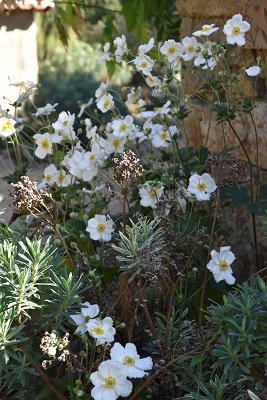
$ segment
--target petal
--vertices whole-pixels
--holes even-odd
[[[117,361],[121,363],[123,363],[125,357],[125,353],[124,348],[121,344],[116,342],[113,346],[110,352],[110,356],[112,361]]]
[[[127,343],[125,347],[125,355],[130,357],[134,359],[138,356],[137,350],[135,345],[132,343]]]
[[[116,400],[118,397],[118,395],[115,390],[115,386],[114,388],[107,388],[105,386],[102,394],[102,399],[100,400]]]
[[[246,41],[245,42],[244,34],[241,34],[237,36],[236,39],[236,43],[238,46],[242,46],[245,45]]]
[[[135,361],[135,366],[143,370],[148,370],[152,369],[153,365],[152,359],[149,355],[148,357],[139,359]]]
[[[127,376],[130,378],[141,378],[148,374],[142,369],[140,369],[134,366],[130,366],[126,368],[127,372]]]
[[[117,379],[116,382],[116,386],[115,384],[114,390],[117,394],[123,397],[125,397],[129,396],[132,391],[133,385],[129,380],[125,379]]]
[[[241,31],[241,33],[243,33],[247,32],[250,28],[250,24],[248,22],[244,21],[242,21],[239,25],[239,27]]]
[[[235,279],[231,274],[230,272],[229,274],[227,269],[225,272],[224,270],[224,278],[227,284],[231,285],[235,283]]]
[[[81,314],[74,315],[70,315],[70,318],[74,321],[76,325],[80,325],[84,323],[84,318],[82,314],[80,313]]]
[[[104,361],[99,365],[98,370],[99,374],[105,379],[110,376],[110,366],[113,365],[111,361],[112,360],[106,360],[108,361]]]
[[[104,382],[104,380],[102,376],[100,375],[98,371],[95,372],[94,372],[90,375],[90,379],[91,381],[94,385],[98,385]]]
[[[75,333],[81,332],[79,333],[83,334],[87,331],[87,327],[85,323],[84,321],[84,323],[80,325],[76,328]]]

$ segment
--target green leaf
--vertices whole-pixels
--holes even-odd
[[[257,396],[252,392],[253,391],[247,390],[249,397],[253,400],[262,400]]]

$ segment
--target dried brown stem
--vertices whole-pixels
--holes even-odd
[[[31,364],[37,373],[38,372],[44,382],[53,392],[57,397],[58,399],[63,400],[68,400],[68,398],[66,397],[61,393],[59,391],[53,384],[50,380],[49,378],[42,369],[37,363],[34,362]]]
[[[165,370],[169,368],[178,361],[182,358],[195,353],[199,352],[204,346],[204,344],[199,347],[195,349],[189,351],[180,356],[169,362],[165,365],[163,366],[157,371],[146,379],[146,380],[135,392],[129,399],[130,400],[132,400],[136,398],[144,389],[148,384],[160,375],[165,372]]]
[[[206,291],[208,275],[208,271],[207,266],[208,262],[209,262],[212,244],[213,240],[213,236],[218,215],[218,211],[220,202],[220,196],[219,187],[217,191],[217,196],[215,210],[214,215],[213,222],[210,234],[208,252],[206,262],[205,272],[203,285],[201,295],[200,303],[199,322],[199,329],[200,331],[202,327],[203,317],[203,309]]]

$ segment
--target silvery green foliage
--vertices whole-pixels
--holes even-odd
[[[158,227],[160,221],[156,219],[150,221],[146,218],[139,218],[135,224],[131,219],[131,227],[126,225],[126,235],[119,231],[120,240],[117,246],[112,244],[112,246],[119,254],[116,259],[124,264],[120,268],[121,271],[126,271],[132,273],[132,275],[128,281],[132,281],[138,274],[147,270],[155,269],[161,262],[161,251],[165,245],[163,228]]]
[[[81,303],[81,293],[85,290],[84,277],[77,277],[76,273],[62,272],[67,270],[60,260],[58,250],[47,241],[40,237],[31,239],[27,238],[27,232],[15,233],[9,227],[3,228],[1,225],[0,230],[0,355],[0,385],[12,390],[18,386],[25,386],[29,380],[28,374],[33,375],[38,375],[31,366],[33,354],[35,353],[34,362],[42,357],[41,352],[35,350],[40,342],[36,333],[40,328],[40,334],[46,329],[52,328],[64,330],[70,313]]]

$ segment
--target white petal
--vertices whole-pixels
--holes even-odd
[[[125,347],[125,355],[130,357],[134,359],[138,356],[137,350],[135,345],[132,343],[127,343]]]
[[[143,370],[151,370],[153,366],[152,358],[149,355],[148,357],[142,358],[138,360],[135,361],[135,366]]]
[[[140,369],[136,367],[134,365],[126,368],[128,377],[131,378],[141,378],[143,377],[148,374],[142,369]]]
[[[125,379],[117,379],[116,382],[116,384],[114,388],[115,392],[119,395],[123,397],[125,397],[129,396],[132,391],[133,385],[129,380]]]
[[[121,344],[116,342],[113,346],[110,352],[111,360],[113,361],[117,361],[123,363],[125,357],[125,353],[124,348]]]
[[[227,284],[231,285],[235,283],[235,278],[229,273],[226,272],[228,271],[224,271],[225,273],[225,278],[224,278]]]
[[[91,382],[95,385],[97,385],[103,383],[104,381],[103,377],[100,375],[98,371],[94,372],[90,375]]]
[[[80,313],[81,314],[74,315],[70,315],[70,316],[75,323],[76,325],[80,325],[84,323],[84,318],[82,314]]]

